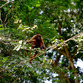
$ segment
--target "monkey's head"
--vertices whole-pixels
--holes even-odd
[[[36,35],[36,40],[40,41],[41,39],[41,35],[39,34]]]

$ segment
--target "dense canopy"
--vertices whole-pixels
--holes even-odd
[[[82,0],[0,0],[0,83],[49,83],[47,82],[54,83],[83,83],[83,69],[77,65],[78,60],[81,60],[83,63],[83,26],[82,13],[83,9],[82,7],[83,3]],[[33,36],[37,34],[41,34],[42,37],[46,48],[45,50],[41,50],[40,48],[31,48],[31,44],[26,44],[26,41],[31,39],[32,35]],[[34,56],[35,51],[39,51],[36,57],[32,60],[32,64],[29,63],[30,57]]]

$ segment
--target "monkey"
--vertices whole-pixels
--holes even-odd
[[[32,48],[36,48],[45,49],[45,45],[44,44],[43,39],[40,34],[35,34],[37,35],[34,35],[31,39],[26,42],[27,43],[31,43]]]
[[[39,34],[35,34],[37,35],[34,35],[31,39],[26,42],[27,43],[31,43],[31,47],[34,49],[35,48],[40,48],[42,51],[42,49],[46,49],[44,44],[42,36]],[[34,55],[34,57],[33,55],[29,61],[30,65],[31,63],[31,62],[33,59],[38,53],[38,51],[36,51]]]

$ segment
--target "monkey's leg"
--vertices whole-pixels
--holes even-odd
[[[35,57],[38,53],[38,51],[36,51],[33,57]]]
[[[34,55],[35,56],[33,56],[30,58],[29,62],[31,65],[31,62],[38,53],[38,51],[36,51]]]

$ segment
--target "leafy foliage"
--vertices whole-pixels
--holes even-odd
[[[82,1],[78,0],[10,0],[8,3],[8,0],[1,0],[0,3],[0,16],[1,14],[0,23],[0,83],[26,83],[45,83],[47,80],[52,82],[53,83],[79,83],[83,80],[83,75],[82,71],[80,71],[81,68],[75,66],[78,60],[78,59],[83,60],[83,41],[82,14]],[[30,44],[26,44],[26,41],[30,39],[34,34],[41,34],[43,38],[46,48],[46,50],[34,49],[32,49]],[[29,63],[30,57],[34,55],[35,51],[35,50],[39,51],[38,55],[33,59],[32,64]]]

